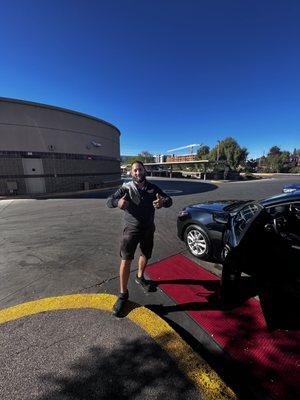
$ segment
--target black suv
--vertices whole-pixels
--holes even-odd
[[[273,283],[282,287],[286,284],[290,286],[297,302],[299,302],[300,292],[299,288],[300,282],[299,276],[300,268],[300,190],[289,193],[282,194],[268,198],[258,202],[252,201],[228,201],[210,202],[192,205],[185,208],[179,213],[177,224],[179,238],[185,242],[190,252],[196,257],[222,263],[221,295],[225,301],[229,296],[240,279],[243,272],[265,283]]]

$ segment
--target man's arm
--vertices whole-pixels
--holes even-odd
[[[115,208],[118,207],[118,203],[121,198],[126,195],[127,195],[127,191],[124,187],[120,187],[115,193],[108,197],[106,203],[107,207],[111,208]]]

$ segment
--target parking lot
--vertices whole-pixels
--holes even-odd
[[[7,199],[0,201],[1,235],[0,266],[0,308],[3,309],[26,302],[56,296],[93,293],[117,293],[118,287],[119,241],[122,223],[122,211],[109,209],[105,205],[109,191],[76,195],[69,194],[58,196],[33,199]],[[154,263],[178,254],[187,255],[185,245],[176,237],[176,220],[178,212],[186,205],[202,201],[222,199],[259,199],[280,193],[284,183],[300,182],[300,177],[290,177],[282,176],[278,178],[244,182],[219,182],[159,179],[153,179],[161,188],[169,193],[173,199],[173,207],[156,211],[156,232],[154,253],[151,262]],[[148,305],[149,301],[157,305],[166,300],[163,294],[157,293],[145,299],[142,293],[136,293],[134,299],[137,303]],[[182,312],[175,317],[169,320],[179,332],[181,328],[188,331],[188,322]],[[219,265],[200,263],[217,275],[221,272]],[[201,341],[201,333],[196,338]],[[189,341],[187,333],[184,338]],[[194,338],[190,338],[192,345]]]

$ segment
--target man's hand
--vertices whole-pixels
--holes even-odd
[[[156,200],[153,201],[153,207],[157,209],[159,209],[163,207],[163,200],[157,192],[156,196]]]
[[[126,200],[126,193],[124,196],[119,199],[118,203],[118,207],[123,210],[127,209],[129,204],[129,201]]]

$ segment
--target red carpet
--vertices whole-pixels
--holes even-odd
[[[299,347],[300,331],[291,331],[278,330],[271,332],[267,330],[265,320],[259,302],[254,299],[247,300],[244,304],[229,311],[222,311],[216,293],[219,283],[219,278],[185,257],[181,255],[176,255],[147,267],[147,275],[154,281],[158,282],[160,288],[198,324],[234,359],[245,369],[250,376],[250,381],[254,380],[276,399],[300,399],[300,376],[299,372],[300,368]]]

